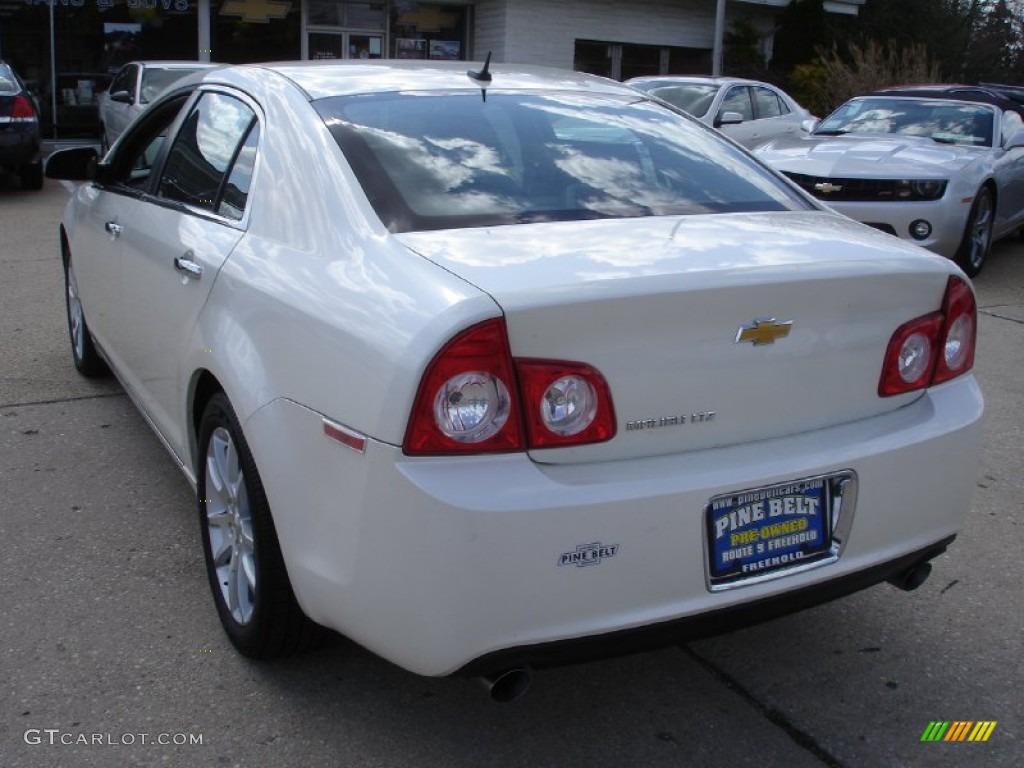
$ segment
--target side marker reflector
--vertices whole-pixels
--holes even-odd
[[[356,432],[325,418],[323,420],[323,431],[326,436],[352,449],[361,454],[365,452],[365,447],[366,441],[365,437]]]

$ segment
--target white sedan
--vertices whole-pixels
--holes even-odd
[[[628,85],[657,97],[694,116],[702,122],[715,128],[747,148],[753,148],[778,138],[801,135],[806,121],[816,119],[784,91],[768,83],[740,78],[665,75],[633,78],[627,81]]]
[[[99,103],[100,134],[102,145],[106,148],[113,144],[137,115],[166,88],[178,80],[201,69],[217,65],[192,61],[162,61],[134,61],[124,64],[114,76],[108,89],[100,96]]]
[[[84,147],[54,154],[46,170],[51,177],[82,180],[59,223],[73,363],[86,376],[112,369],[194,486],[213,600],[229,638],[246,655],[265,658],[305,647],[326,625],[417,674],[494,675],[497,699],[518,695],[534,667],[671,642],[788,612],[886,580],[910,590],[963,524],[975,479],[983,402],[973,371],[976,312],[972,285],[952,263],[828,211],[711,130],[622,85],[582,74],[521,67],[468,72],[456,63],[356,62],[249,65],[211,70],[178,84],[154,102],[101,163]]]
[[[919,86],[893,89],[851,99],[822,121],[810,135],[778,140],[756,149],[760,158],[785,174],[794,182],[841,213],[953,259],[970,277],[982,270],[993,240],[1015,233],[1024,223],[1024,126],[1016,104],[984,89],[958,86]]]

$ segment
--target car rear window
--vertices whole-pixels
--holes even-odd
[[[140,103],[149,103],[164,90],[178,80],[198,70],[186,68],[163,69],[151,67],[146,67],[143,71],[142,81],[140,91]]]
[[[479,90],[466,92],[396,93],[327,98],[314,103],[352,167],[379,217],[394,232],[546,221],[728,212],[806,209],[808,204],[752,159],[710,131],[647,99],[576,93],[487,92],[485,100]]]
[[[0,94],[5,95],[13,95],[20,92],[20,87],[11,69],[6,64],[0,64]]]
[[[708,113],[714,98],[720,87],[716,85],[690,84],[656,85],[652,87],[648,84],[634,84],[634,86],[646,91],[659,98],[697,117],[702,117]]]

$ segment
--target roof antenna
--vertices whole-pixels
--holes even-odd
[[[482,69],[478,71],[471,70],[467,70],[467,76],[472,80],[478,83],[480,87],[483,101],[486,101],[486,87],[490,84],[492,77],[489,71],[489,67],[491,59],[491,52],[489,51]]]

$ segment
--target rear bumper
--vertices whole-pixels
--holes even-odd
[[[311,617],[409,670],[426,675],[475,674],[521,663],[541,665],[605,655],[624,639],[629,650],[721,631],[814,604],[871,585],[936,552],[961,529],[975,482],[981,438],[982,396],[973,376],[966,376],[933,389],[905,408],[871,419],[752,444],[633,460],[570,465],[541,465],[520,454],[410,459],[394,446],[369,441],[361,454],[323,436],[323,416],[290,401],[277,400],[251,415],[244,427],[270,501],[287,567],[299,602]],[[768,581],[712,593],[707,586],[704,509],[712,496],[846,470],[856,473],[859,485],[853,523],[837,561]],[[563,554],[595,546],[604,553],[589,568],[566,563]]]
[[[0,167],[16,168],[34,161],[40,157],[40,143],[37,124],[4,122],[0,119]]]
[[[461,676],[482,676],[518,668],[542,668],[589,661],[664,647],[726,633],[801,611],[854,593],[885,581],[942,554],[956,537],[950,536],[939,542],[882,564],[827,582],[755,601],[690,617],[628,630],[554,642],[506,649],[485,655],[469,663],[454,674]]]

